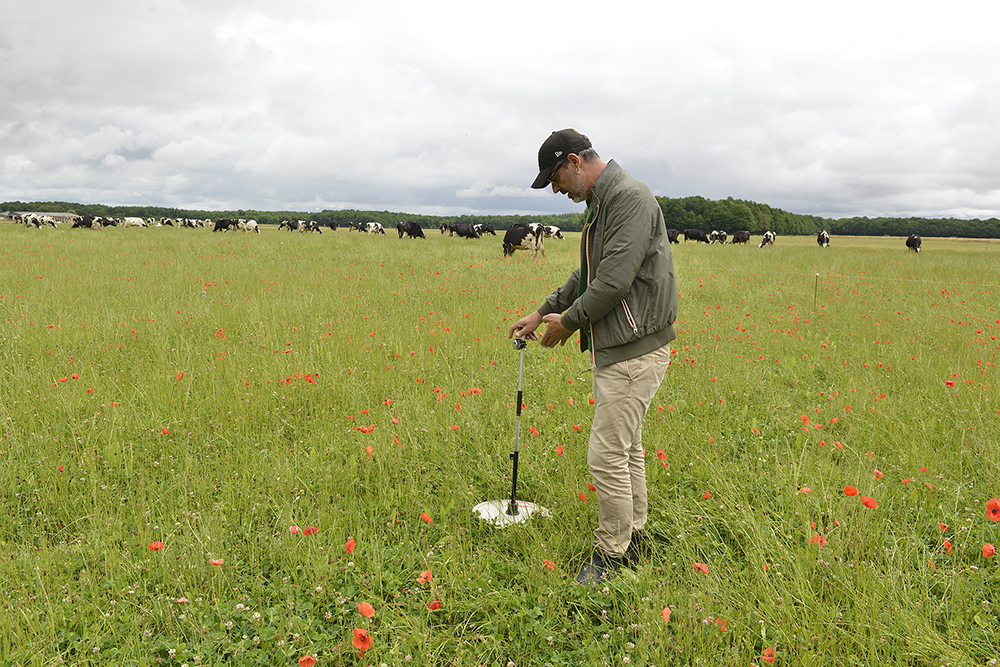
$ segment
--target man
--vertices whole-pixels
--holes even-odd
[[[642,421],[668,367],[678,302],[672,257],[661,209],[648,187],[624,171],[615,161],[603,162],[587,137],[569,128],[551,134],[538,152],[539,173],[531,187],[540,189],[551,183],[554,194],[566,194],[573,202],[587,202],[587,213],[581,241],[581,267],[535,311],[512,324],[508,335],[538,340],[535,330],[543,321],[547,326],[540,345],[548,348],[563,344],[578,331],[582,350],[591,352],[595,409],[588,450],[588,465],[599,500],[599,517],[592,558],[580,571],[577,582],[592,585],[602,578],[612,578],[621,566],[634,564],[649,538],[642,532],[648,515],[645,469],[641,439]]]

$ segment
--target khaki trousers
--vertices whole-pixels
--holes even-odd
[[[593,369],[593,395],[595,399],[595,412],[589,441],[588,464],[599,502],[599,517],[594,546],[612,557],[624,554],[630,543],[632,532],[643,529],[647,516],[647,496],[642,438],[642,423],[649,406],[663,379],[670,360],[670,344],[639,357]]]

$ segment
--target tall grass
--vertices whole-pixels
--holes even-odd
[[[1000,494],[997,288],[1000,244],[928,239],[921,254],[907,252],[901,239],[835,239],[824,251],[812,239],[780,238],[774,248],[674,245],[681,304],[674,362],[644,424],[654,552],[640,567],[593,591],[570,583],[589,552],[597,498],[587,487],[586,438],[591,418],[588,358],[572,348],[527,349],[518,496],[548,507],[553,516],[500,531],[477,522],[471,507],[509,494],[518,355],[505,339],[508,325],[562,282],[578,258],[576,238],[548,244],[546,258],[501,257],[499,240],[375,238],[354,233],[226,235],[200,230],[37,230],[0,226],[0,476],[5,520],[0,525],[0,659],[6,664],[294,664],[308,654],[325,664],[589,665],[764,664],[773,648],[776,664],[982,665],[998,658],[996,558],[983,557],[983,543],[1000,543],[999,525],[986,518],[985,502]],[[362,655],[352,644],[355,628],[366,629],[374,644]],[[364,600],[376,609],[371,620],[357,613]]]

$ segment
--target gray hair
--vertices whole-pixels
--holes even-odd
[[[578,153],[579,156],[584,163],[588,163],[598,159],[600,159],[600,157],[594,148],[590,147]]]

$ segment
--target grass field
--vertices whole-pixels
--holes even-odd
[[[1000,569],[983,545],[1000,543],[1000,524],[987,516],[987,502],[1000,495],[999,313],[1000,244],[925,238],[921,254],[906,251],[902,239],[837,238],[823,251],[811,238],[779,238],[775,247],[674,245],[681,298],[674,362],[646,420],[644,433],[651,504],[652,557],[604,587],[590,591],[571,582],[589,552],[597,505],[585,466],[591,377],[579,349],[527,348],[518,497],[543,504],[553,516],[502,530],[479,524],[470,510],[477,502],[509,495],[518,355],[506,339],[507,327],[564,280],[578,259],[578,235],[547,245],[547,258],[501,257],[499,239],[372,237],[342,230],[309,237],[266,229],[259,236],[170,229],[40,230],[0,225],[0,476],[3,518],[0,528],[0,663],[15,665],[297,665],[589,665],[988,665],[1000,659]]]

